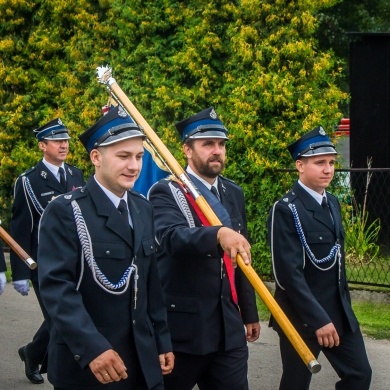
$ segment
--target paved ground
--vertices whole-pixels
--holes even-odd
[[[53,389],[47,381],[41,385],[34,385],[29,382],[24,375],[24,367],[17,353],[17,349],[29,341],[42,321],[42,316],[33,291],[27,297],[23,297],[14,290],[12,285],[8,284],[6,290],[0,297],[0,336],[1,340],[0,357],[0,390],[20,390],[33,389],[40,390]],[[250,356],[249,381],[251,390],[277,390],[281,371],[278,348],[278,341],[274,331],[270,330],[264,321],[260,340],[250,345]],[[381,341],[366,339],[366,345],[373,370],[373,380],[371,390],[384,390],[389,388],[390,378],[390,341]],[[320,373],[313,375],[311,390],[326,390],[334,389],[334,384],[337,380],[336,376],[324,357],[321,354],[318,360],[322,366]]]

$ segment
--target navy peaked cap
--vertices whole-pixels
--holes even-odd
[[[333,144],[328,136],[322,126],[319,126],[314,129],[289,145],[288,144],[288,149],[293,159],[297,160],[301,157],[308,157],[317,155],[334,154],[338,154]]]
[[[228,140],[228,131],[223,124],[219,118],[213,107],[210,107],[194,115],[175,124],[176,127],[181,137],[183,144],[189,139],[208,138],[220,138]]]
[[[141,130],[141,129],[133,120],[121,106],[117,106],[112,109],[92,126],[78,137],[88,152],[100,146],[106,146],[127,139],[138,137],[146,139],[146,135]]]
[[[47,140],[65,140],[71,138],[68,133],[68,130],[63,123],[60,118],[57,118],[38,128],[33,130],[38,141]]]

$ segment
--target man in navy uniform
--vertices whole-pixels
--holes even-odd
[[[48,205],[41,219],[38,254],[40,271],[39,278],[42,298],[53,323],[48,351],[48,378],[56,390],[114,389],[132,390],[163,389],[163,375],[173,370],[173,354],[155,256],[156,251],[152,206],[143,196],[130,190],[141,172],[144,135],[123,109],[118,105],[79,137],[89,154],[96,171],[84,187],[57,198]]]
[[[177,123],[176,127],[182,138],[184,152],[188,161],[187,172],[193,181],[222,222],[223,226],[204,226],[203,215],[197,212],[195,206],[180,184],[171,180],[161,180],[150,189],[149,197],[155,209],[156,236],[161,248],[157,259],[163,287],[175,357],[175,368],[173,373],[164,377],[165,389],[190,390],[197,384],[200,389],[218,390],[227,389],[243,390],[248,388],[247,375],[247,364],[248,356],[247,341],[254,341],[259,337],[260,327],[256,306],[254,290],[240,269],[236,268],[236,256],[239,252],[247,264],[250,260],[250,245],[247,239],[246,213],[243,192],[239,186],[219,174],[225,166],[227,131],[214,109],[210,107],[189,118]]]
[[[322,350],[341,379],[336,385],[336,389],[366,390],[370,387],[371,371],[359,325],[351,306],[351,301],[345,271],[344,240],[345,233],[342,223],[340,205],[336,197],[325,191],[333,179],[337,152],[323,128],[319,126],[288,146],[299,174],[299,179],[290,191],[274,204],[268,218],[268,228],[276,286],[275,299],[304,340],[316,358]],[[311,374],[286,337],[275,320],[271,318],[271,324],[280,336],[280,348],[283,370],[280,386],[280,390],[300,390],[309,389]]]
[[[10,234],[15,240],[33,259],[37,261],[38,233],[38,228],[42,212],[52,199],[61,194],[71,191],[84,184],[83,173],[77,168],[65,163],[69,148],[69,132],[61,120],[57,118],[33,131],[38,141],[38,146],[44,155],[37,165],[20,175],[15,182],[14,191],[14,201],[12,209],[12,217],[10,225]],[[10,255],[13,284],[15,289],[22,295],[27,295],[30,289],[29,284],[30,279],[40,305],[45,320],[34,336],[32,341],[18,350],[19,356],[25,364],[25,374],[32,383],[39,384],[44,382],[39,367],[45,360],[49,338],[49,318],[40,297],[38,281],[38,268],[32,271],[20,260],[15,252],[11,251]],[[42,367],[42,373],[46,369]]]

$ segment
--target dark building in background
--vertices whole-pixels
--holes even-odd
[[[349,60],[351,101],[350,102],[350,162],[351,168],[367,168],[367,159],[372,158],[371,168],[390,168],[390,33],[347,33],[350,39],[350,56]],[[390,253],[390,241],[389,237],[390,227],[390,172],[374,172],[369,185],[366,205],[369,215],[369,222],[379,217],[381,221],[380,243]],[[352,187],[359,202],[363,207],[365,187],[365,181],[361,179],[362,173],[351,172],[351,179]]]

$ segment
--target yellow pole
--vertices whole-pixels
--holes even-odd
[[[32,270],[36,268],[37,267],[37,263],[23,250],[20,246],[5,230],[1,225],[0,227],[0,236],[4,241],[8,243],[8,244],[25,264]],[[1,224],[1,219],[0,221],[0,226]]]

